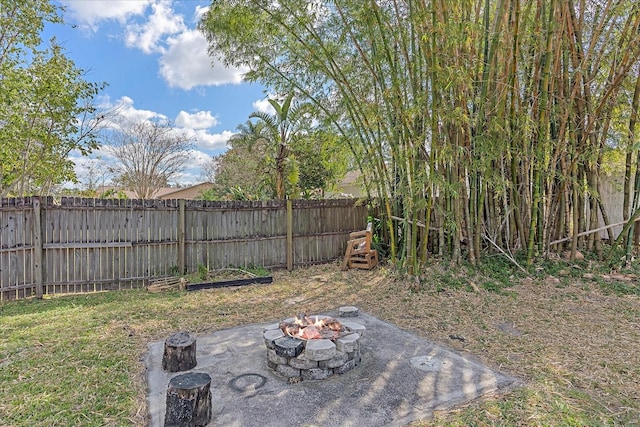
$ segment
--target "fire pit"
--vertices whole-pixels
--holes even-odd
[[[360,341],[367,329],[362,325],[351,321],[341,322],[332,317],[316,315],[312,316],[301,314],[296,317],[287,319],[266,328],[263,335],[267,349],[267,363],[270,368],[293,383],[305,379],[320,380],[328,378],[335,374],[343,374],[349,371],[361,363]]]

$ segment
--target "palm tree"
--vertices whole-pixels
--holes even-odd
[[[288,94],[281,104],[276,100],[270,98],[268,101],[275,111],[274,115],[262,112],[254,112],[248,117],[260,119],[264,125],[263,130],[263,136],[273,148],[275,162],[276,176],[276,197],[279,199],[284,199],[286,195],[285,186],[285,168],[287,159],[291,151],[291,146],[302,136],[308,133],[310,126],[310,104],[298,104],[293,101],[293,94]]]
[[[231,136],[228,142],[229,149],[223,153],[211,159],[209,180],[215,184],[210,195],[215,197],[235,196],[241,192],[247,197],[258,200],[260,199],[273,198],[275,194],[275,186],[273,176],[273,169],[268,158],[270,154],[269,143],[263,135],[264,121],[253,122],[247,119],[246,123],[237,126],[235,134]]]

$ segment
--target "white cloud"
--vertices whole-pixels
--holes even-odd
[[[234,132],[228,131],[226,130],[221,133],[214,134],[210,134],[203,130],[194,130],[192,135],[195,141],[196,145],[200,150],[213,151],[217,151],[222,152],[228,147],[227,143],[230,138],[234,135]]]
[[[207,129],[216,126],[218,122],[217,118],[212,115],[210,111],[200,111],[193,114],[188,113],[184,111],[180,111],[175,121],[175,124],[183,128],[200,129]]]
[[[135,122],[138,121],[142,121],[154,119],[166,120],[168,118],[164,115],[150,110],[143,110],[135,108],[133,99],[127,96],[123,96],[113,104],[108,97],[102,102],[101,107],[108,110],[112,110],[117,118],[120,118]]]
[[[206,168],[210,167],[211,156],[197,150],[193,150],[189,152],[189,167],[183,171],[176,177],[175,181],[181,185],[191,185],[202,182],[206,179]]]
[[[83,156],[79,151],[75,150],[70,153],[68,159],[74,162],[76,176],[80,182],[80,186],[86,186],[91,182],[95,185],[102,185],[110,183],[112,177],[106,166],[115,160],[114,159],[108,147],[102,147],[94,150],[90,156]],[[65,184],[65,188],[72,188],[78,185],[69,182]]]
[[[209,111],[200,111],[193,114],[181,111],[176,118],[175,123],[179,128],[174,130],[178,133],[184,133],[193,140],[198,149],[204,151],[224,151],[227,147],[227,142],[234,133],[226,130],[221,133],[211,134],[206,130],[218,124],[216,117]],[[149,110],[144,110],[135,108],[133,99],[124,95],[115,103],[111,102],[109,98],[105,98],[101,103],[100,107],[109,110],[113,110],[115,116],[112,120],[112,125],[106,124],[106,127],[112,127],[117,128],[119,119],[124,119],[128,121],[163,120],[168,119],[165,115]]]
[[[130,24],[126,26],[125,44],[129,47],[137,48],[148,54],[155,52],[161,52],[165,49],[160,44],[166,36],[175,34],[186,30],[182,15],[176,15],[169,1],[162,1],[157,3],[152,4],[152,12],[149,16],[147,21],[142,24]]]
[[[193,139],[195,148],[189,151],[189,166],[174,181],[185,186],[203,181],[204,170],[209,164],[212,155],[221,153],[228,148],[227,142],[235,132],[225,131],[215,134],[207,133],[205,129],[199,129],[192,127],[186,127],[175,131],[181,133],[186,132],[187,136]],[[69,157],[75,164],[76,174],[83,184],[87,183],[90,177],[95,181],[102,181],[109,183],[112,177],[107,172],[105,165],[115,161],[110,146],[105,145],[95,151],[88,157],[83,156],[78,152],[72,152]],[[119,100],[124,109],[123,117],[138,117],[142,119],[149,118],[164,117],[160,114],[144,110],[136,110],[133,106],[133,102],[130,98],[124,97]],[[191,117],[199,116],[196,114]]]
[[[201,6],[197,5],[195,9],[194,16],[194,21],[199,23],[201,19],[205,13],[207,13],[210,8],[210,6]]]
[[[159,74],[169,86],[186,90],[190,90],[199,86],[216,86],[228,84],[241,84],[242,75],[247,72],[248,68],[228,68],[218,61],[210,58],[207,52],[208,46],[206,39],[197,29],[188,29],[181,14],[176,13],[170,0],[60,0],[68,9],[71,16],[82,26],[87,26],[95,32],[100,23],[107,20],[115,20],[122,26],[124,34],[124,42],[127,47],[139,49],[146,54],[160,53],[159,64]],[[197,23],[209,7],[196,4],[193,15],[193,23]]]
[[[153,4],[158,0],[94,0],[90,1],[76,0],[59,0],[66,7],[73,18],[78,21],[81,25],[85,25],[93,29],[102,21],[107,20],[115,20],[124,23],[131,17],[144,14],[149,5]]]
[[[211,161],[211,156],[208,155],[200,151],[196,150],[191,150],[189,154],[189,158],[191,159],[190,166],[195,169],[201,169],[207,165]]]
[[[204,36],[198,30],[189,30],[168,38],[167,43],[167,49],[159,60],[160,66],[160,74],[170,87],[176,87],[186,90],[199,86],[216,86],[226,84],[238,84],[242,82],[242,76],[248,69],[242,69],[228,68],[217,61],[212,61],[207,52],[208,45]]]
[[[79,152],[72,152],[68,157],[73,160],[75,164],[77,176],[81,179],[99,169],[104,172],[106,172],[104,165],[104,161],[101,156],[97,156],[93,157],[82,156]]]
[[[267,98],[259,100],[253,102],[253,107],[256,111],[261,112],[272,115],[275,114],[275,110],[268,100],[268,99],[273,97],[270,94]]]

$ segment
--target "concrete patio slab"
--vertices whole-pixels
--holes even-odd
[[[286,379],[275,374],[267,365],[263,331],[271,322],[247,325],[197,336],[197,365],[191,372],[203,372],[211,375],[212,413],[211,426],[240,427],[296,427],[403,426],[413,421],[431,418],[434,411],[450,409],[485,395],[517,385],[517,380],[487,367],[469,357],[461,355],[360,311],[358,317],[339,318],[337,312],[319,313],[366,326],[366,334],[361,343],[362,363],[351,371],[323,380],[305,380],[291,385]],[[164,426],[166,391],[170,378],[185,372],[169,373],[162,370],[164,341],[151,343],[146,357],[150,427]]]

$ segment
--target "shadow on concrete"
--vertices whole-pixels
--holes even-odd
[[[212,379],[211,387],[213,416],[210,426],[241,427],[296,427],[403,426],[413,421],[431,418],[435,410],[446,410],[488,394],[518,385],[517,380],[487,367],[472,359],[442,347],[360,311],[358,318],[338,319],[354,321],[368,328],[361,342],[362,364],[343,375],[335,375],[328,379],[312,381],[307,380],[292,384],[269,369],[266,363],[266,349],[262,335],[264,328],[273,322],[247,325],[197,337],[197,366],[191,371],[208,373]],[[182,373],[168,373],[161,370],[164,341],[151,343],[146,357],[150,422],[151,427],[163,426],[167,385],[172,377]],[[337,312],[320,313],[337,318]]]

